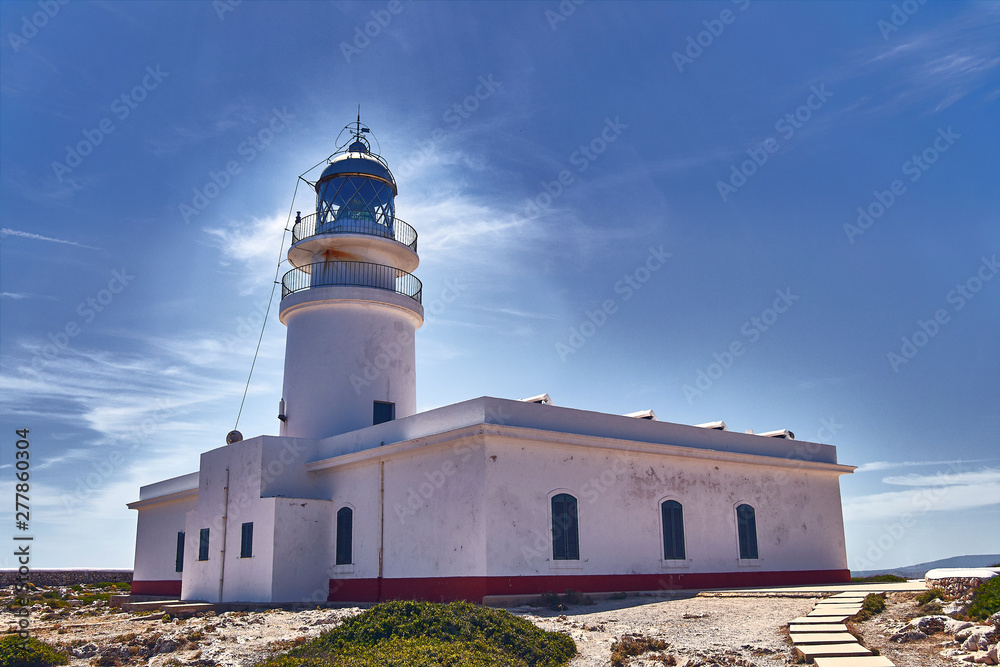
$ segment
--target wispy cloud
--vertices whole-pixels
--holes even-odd
[[[981,463],[990,461],[992,459],[960,460],[940,461],[878,461],[861,464],[854,473],[870,472],[909,467],[934,466],[944,465],[955,466],[959,466],[972,463]]]
[[[916,487],[931,486],[946,486],[1000,483],[1000,469],[987,468],[983,470],[953,473],[936,473],[932,475],[908,474],[910,475],[885,477],[882,482],[886,484]]]
[[[844,520],[864,521],[884,519],[909,514],[963,510],[1000,504],[1000,468],[984,468],[980,469],[883,477],[882,482],[889,485],[911,487],[906,490],[870,494],[846,500],[844,504]],[[959,462],[946,462],[952,464]]]
[[[878,51],[861,54],[858,61],[842,73],[847,79],[877,73],[885,83],[883,95],[879,96],[875,105],[867,108],[868,112],[895,111],[900,107],[930,102],[933,106],[926,112],[935,113],[946,109],[965,97],[991,84],[991,75],[1000,65],[1000,49],[995,36],[1000,20],[1000,13],[994,3],[981,3],[972,6],[960,16],[926,31],[902,32],[894,37],[900,40],[898,44]],[[884,77],[885,68],[891,68],[894,75],[888,79]]]
[[[222,261],[225,265],[236,261],[245,267],[247,277],[240,295],[252,294],[258,286],[272,281],[280,251],[289,240],[289,235],[285,234],[281,249],[279,245],[287,223],[287,213],[278,213],[269,217],[253,219],[249,221],[234,221],[223,227],[206,228],[203,230],[212,237],[213,241],[223,252]],[[285,257],[282,251],[281,258]]]
[[[1000,482],[985,484],[967,484],[947,486],[937,486],[930,488],[867,495],[845,501],[843,508],[845,521],[878,520],[931,511],[955,511],[1000,504]]]
[[[54,297],[48,296],[37,295],[29,293],[0,292],[0,298],[6,298],[15,300],[36,299],[56,300]]]
[[[83,244],[78,242],[50,237],[34,233],[6,228],[0,229],[0,236],[12,236],[47,242],[70,245],[90,249],[99,250],[100,248]]]

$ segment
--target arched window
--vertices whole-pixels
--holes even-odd
[[[674,500],[667,500],[661,504],[661,509],[663,540],[663,560],[685,560],[683,517],[682,505]]]
[[[353,563],[352,554],[353,512],[350,507],[342,507],[337,513],[336,550],[336,565],[348,565]]]
[[[579,545],[577,499],[569,494],[562,493],[555,496],[551,499],[552,524],[553,560],[579,560]]]
[[[758,559],[758,552],[755,517],[755,512],[754,508],[746,504],[741,504],[736,509],[739,546],[739,555],[740,559]]]

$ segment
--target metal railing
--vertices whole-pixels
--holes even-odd
[[[282,299],[290,294],[314,287],[333,286],[355,286],[379,288],[409,297],[420,303],[422,296],[422,283],[414,275],[394,267],[365,262],[345,261],[332,261],[315,263],[290,270],[282,278]]]
[[[363,220],[351,219],[346,217],[334,220],[321,220],[317,231],[317,213],[298,218],[292,229],[292,245],[303,239],[321,234],[352,233],[367,234],[392,239],[408,247],[415,252],[417,251],[417,232],[408,224],[398,218],[393,218],[389,226],[373,220]]]

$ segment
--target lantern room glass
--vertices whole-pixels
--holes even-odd
[[[345,175],[331,178],[321,183],[318,189],[316,233],[324,233],[354,231],[392,238],[393,233],[394,209],[394,196],[392,187],[380,179],[357,175]]]

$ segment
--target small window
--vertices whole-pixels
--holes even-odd
[[[373,425],[375,425],[389,421],[394,420],[395,416],[395,404],[391,402],[374,401],[373,406]]]
[[[570,494],[558,494],[551,499],[552,520],[553,560],[579,560],[578,512],[577,499]]]
[[[336,565],[348,565],[353,563],[352,550],[353,510],[348,507],[343,507],[337,513],[336,563]]]
[[[684,538],[683,513],[681,504],[674,500],[666,500],[661,506],[664,560],[685,560]]]
[[[210,528],[204,528],[200,530],[198,560],[201,561],[207,561],[209,558],[209,542]]]
[[[184,540],[185,532],[177,532],[177,540],[175,562],[175,572],[183,572]]]
[[[745,560],[758,559],[758,551],[756,531],[755,514],[754,508],[746,504],[743,504],[737,507],[737,520],[740,558]]]
[[[241,540],[241,549],[240,558],[248,558],[252,557],[253,529],[253,522],[242,523]]]

